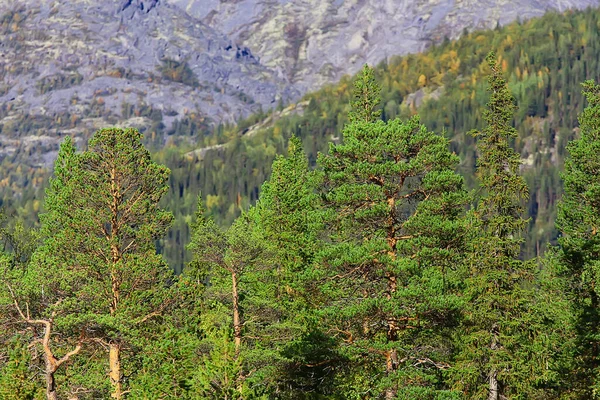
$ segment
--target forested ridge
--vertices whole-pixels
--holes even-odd
[[[450,139],[451,147],[462,159],[458,169],[465,177],[469,188],[474,188],[475,153],[474,140],[469,134],[469,130],[483,128],[482,111],[487,101],[486,87],[485,58],[489,51],[496,50],[500,65],[518,105],[514,123],[518,133],[513,144],[523,160],[522,172],[532,192],[526,207],[531,219],[528,223],[524,256],[528,258],[543,253],[548,242],[556,243],[557,232],[553,225],[556,218],[556,203],[562,192],[559,172],[564,162],[566,143],[575,137],[578,127],[577,116],[583,109],[584,101],[579,84],[587,79],[599,80],[600,47],[595,39],[599,33],[600,10],[589,9],[562,14],[551,12],[542,17],[488,31],[465,32],[459,40],[445,42],[422,53],[394,58],[376,67],[374,72],[382,88],[382,120],[419,115],[423,124]],[[187,256],[180,251],[190,234],[185,221],[191,215],[195,201],[195,193],[200,190],[206,195],[208,213],[224,226],[229,225],[238,214],[257,200],[260,187],[269,174],[272,160],[286,149],[288,137],[296,136],[301,139],[310,161],[314,165],[319,151],[327,151],[328,141],[340,139],[342,128],[347,121],[352,89],[352,77],[347,77],[338,84],[328,86],[317,92],[306,95],[297,108],[302,111],[295,113],[293,104],[280,118],[275,117],[261,128],[252,131],[252,138],[243,136],[248,129],[270,117],[270,113],[255,115],[235,126],[220,126],[205,138],[207,145],[228,142],[227,146],[206,152],[200,157],[193,153],[183,158],[175,148],[167,148],[155,154],[157,159],[169,165],[173,172],[170,191],[165,204],[175,213],[176,221],[163,250],[176,265]]]
[[[318,154],[314,169],[297,135],[290,138],[286,156],[277,156],[255,205],[240,214],[227,229],[220,227],[207,212],[209,201],[198,194],[194,217],[189,220],[191,260],[177,276],[158,251],[156,242],[166,235],[175,218],[160,202],[169,192],[169,169],[152,159],[136,129],[108,128],[97,131],[81,152],[68,136],[62,143],[46,193],[40,229],[29,229],[20,218],[6,217],[0,231],[3,247],[0,260],[0,399],[478,399],[590,399],[598,397],[600,356],[598,352],[598,249],[600,117],[600,86],[588,79],[583,85],[586,107],[579,116],[579,138],[569,141],[562,179],[565,191],[558,208],[559,243],[542,258],[524,259],[522,251],[530,218],[525,207],[532,193],[522,173],[522,158],[515,148],[520,110],[506,81],[501,56],[490,51],[480,72],[487,77],[487,102],[481,113],[481,128],[469,131],[474,144],[475,174],[470,191],[460,168],[461,160],[448,138],[424,125],[418,115],[383,119],[382,91],[374,69],[365,66],[352,83],[350,105],[339,141],[330,142],[328,152]]]
[[[475,152],[473,139],[467,132],[483,127],[482,110],[486,102],[484,58],[489,51],[495,50],[509,86],[519,107],[515,116],[515,126],[519,134],[513,143],[524,161],[522,172],[532,192],[526,207],[530,217],[523,254],[527,258],[542,254],[548,242],[556,244],[557,232],[553,225],[556,218],[556,203],[563,190],[558,174],[564,162],[566,143],[577,135],[577,116],[585,105],[578,85],[586,79],[598,80],[598,61],[600,57],[597,40],[600,9],[560,13],[551,12],[542,17],[488,31],[465,32],[458,41],[447,41],[420,54],[393,58],[375,68],[375,74],[382,87],[382,120],[419,115],[425,126],[450,138],[451,148],[462,158],[458,170],[464,175],[469,189],[474,187]],[[283,154],[291,135],[301,138],[311,166],[315,165],[318,151],[326,152],[329,140],[339,140],[350,105],[352,78],[347,76],[339,83],[307,95],[296,105],[281,105],[275,110],[254,115],[236,124],[211,127],[208,120],[193,112],[179,116],[170,128],[165,128],[164,119],[173,117],[146,104],[122,104],[122,117],[150,122],[139,127],[155,160],[168,166],[172,172],[163,205],[175,215],[174,223],[166,239],[161,242],[160,250],[178,272],[191,257],[184,247],[190,240],[189,223],[194,211],[198,191],[204,193],[207,211],[220,226],[228,226],[241,212],[256,202],[262,184],[269,175],[272,162],[277,154]],[[32,141],[23,151],[9,152],[0,163],[0,194],[2,205],[9,214],[16,214],[28,220],[28,225],[36,225],[38,213],[43,210],[43,193],[51,171],[30,161],[50,157],[52,153],[42,141]],[[43,117],[15,114],[10,104],[0,105],[1,131],[8,149],[27,135],[43,138],[50,132],[66,135],[73,131],[85,131],[76,141],[81,149],[93,132],[85,123],[101,117],[116,124],[118,119],[105,108],[102,98],[111,93],[99,93],[81,115],[69,114]],[[185,66],[166,63],[162,73],[186,76]],[[2,26],[8,30],[23,17],[11,15]],[[225,146],[197,152],[193,142],[203,148],[221,144]],[[47,81],[48,85],[62,85],[61,80]],[[127,75],[132,71],[115,71]]]

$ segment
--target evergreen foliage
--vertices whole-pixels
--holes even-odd
[[[442,44],[425,55],[409,56],[375,69],[365,66],[354,81],[351,95],[348,80],[309,97],[302,115],[278,120],[257,147],[252,140],[232,139],[218,158],[214,152],[204,153],[203,164],[178,166],[175,180],[168,181],[170,169],[152,160],[138,130],[110,128],[97,131],[85,150],[78,152],[71,137],[63,140],[49,186],[39,232],[18,217],[0,218],[0,399],[298,399],[322,400],[371,399],[587,399],[599,397],[598,258],[600,87],[590,80],[583,85],[588,106],[581,115],[579,137],[569,145],[564,175],[565,195],[559,208],[560,245],[536,261],[526,236],[536,212],[529,202],[528,170],[519,151],[531,136],[523,135],[534,113],[567,121],[579,103],[555,109],[554,94],[546,93],[526,104],[526,70],[516,70],[512,46],[499,46],[498,56],[490,52],[483,66],[479,48],[468,58],[462,52],[485,39],[488,33]],[[444,95],[420,105],[431,114],[416,116],[409,90],[433,84],[444,86]],[[190,234],[190,260],[178,276],[162,257],[183,243]],[[164,204],[167,192],[181,199],[177,230],[169,231],[173,218]],[[542,66],[537,89],[573,80],[563,72],[546,82]],[[451,70],[440,77],[433,62],[414,66],[436,54]],[[568,14],[569,21],[580,21],[582,37],[596,17]],[[224,206],[234,222],[226,229],[213,218]],[[515,41],[521,24],[490,33]],[[551,32],[553,50],[563,52],[558,25]],[[409,84],[388,81],[392,70],[415,80]],[[189,189],[205,185],[213,189],[204,197],[194,198]],[[182,160],[172,147],[160,156],[174,164]],[[454,96],[463,96],[465,109],[448,109]],[[544,56],[527,64],[529,68],[557,62]],[[249,172],[230,181],[223,168]],[[480,93],[480,77],[488,73],[488,95]],[[316,155],[323,139],[331,139],[328,153]],[[440,115],[457,119],[430,129]],[[579,53],[584,63],[570,65],[595,65],[588,53]],[[406,102],[390,103],[390,88]],[[480,122],[477,112],[484,98],[488,101]],[[226,191],[235,201],[223,200],[218,191]],[[264,163],[274,160],[268,180]],[[476,129],[473,136],[461,136],[467,127]],[[287,142],[287,156],[275,155]],[[467,190],[468,183],[479,185],[471,195]],[[187,258],[180,247],[176,263]],[[476,180],[471,177],[469,167],[476,166]],[[171,242],[158,243],[167,234]]]
[[[99,130],[92,140],[88,151],[77,154],[71,140],[65,139],[56,163],[55,176],[47,192],[46,203],[47,213],[41,216],[44,242],[35,253],[23,279],[30,285],[30,296],[43,302],[41,312],[49,317],[68,339],[102,344],[107,351],[105,365],[110,371],[110,380],[101,376],[94,377],[100,382],[104,380],[103,390],[107,390],[110,382],[112,397],[119,399],[127,392],[123,377],[134,375],[134,357],[138,350],[151,337],[145,336],[146,325],[153,324],[172,303],[168,288],[171,271],[155,251],[154,242],[167,231],[172,215],[159,208],[158,203],[165,191],[169,170],[151,161],[148,151],[141,145],[141,135],[133,129],[114,129]],[[80,385],[95,384],[94,380],[86,377],[87,381],[81,381]]]
[[[354,377],[344,390],[348,398],[376,397],[384,393],[386,398],[410,398],[423,395],[431,396],[447,389],[441,378],[443,370],[448,367],[447,327],[452,325],[460,303],[457,287],[461,279],[460,269],[454,265],[462,245],[460,236],[463,229],[460,217],[467,200],[462,177],[453,172],[459,159],[448,150],[448,142],[419,123],[418,119],[382,121],[371,111],[379,96],[379,90],[372,80],[372,70],[366,67],[356,81],[353,117],[344,129],[344,143],[330,146],[329,154],[320,156],[319,163],[323,170],[326,204],[329,211],[329,234],[333,241],[323,254],[323,291],[329,302],[323,312],[340,344],[340,351],[349,359]]]
[[[477,184],[475,177],[476,157],[475,140],[468,132],[484,127],[483,113],[488,97],[486,90],[486,55],[493,50],[517,104],[514,123],[519,136],[514,141],[514,148],[523,160],[522,175],[531,191],[528,201],[523,205],[531,218],[527,224],[523,249],[526,258],[542,255],[548,243],[556,244],[558,232],[554,226],[557,202],[563,192],[559,174],[566,154],[565,146],[575,135],[578,114],[583,110],[584,99],[579,90],[580,82],[589,79],[600,80],[600,48],[593,38],[598,35],[600,10],[594,9],[584,11],[572,11],[562,14],[551,12],[543,16],[520,23],[512,23],[494,30],[467,32],[458,40],[446,41],[421,53],[392,58],[374,68],[373,75],[381,87],[381,118],[386,121],[399,117],[406,120],[415,115],[432,131],[444,134],[450,141],[451,149],[462,159],[458,169],[464,177],[468,188],[474,189]],[[189,234],[183,220],[192,214],[196,192],[201,191],[210,202],[206,209],[219,225],[228,226],[242,211],[257,201],[261,185],[269,176],[271,164],[277,154],[285,152],[288,137],[295,136],[301,139],[311,164],[315,164],[318,152],[327,152],[329,142],[339,140],[352,102],[352,77],[345,77],[338,83],[306,95],[297,108],[281,118],[273,118],[273,114],[253,115],[237,127],[216,127],[203,146],[218,143],[211,138],[218,134],[228,144],[197,156],[183,157],[173,148],[158,152],[157,157],[174,171],[168,198],[169,206],[179,222],[169,238],[170,242],[187,243]],[[182,245],[164,250],[175,265],[179,265],[186,256],[179,251]],[[243,135],[250,125],[257,129],[250,138]]]
[[[280,155],[273,163],[272,174],[261,190],[261,196],[256,206],[248,212],[252,222],[252,229],[259,233],[261,241],[267,246],[266,250],[269,255],[269,263],[263,271],[256,271],[251,290],[259,294],[261,301],[262,323],[269,326],[262,334],[271,338],[270,342],[262,345],[271,352],[270,359],[264,360],[276,366],[270,373],[272,384],[282,395],[293,396],[308,392],[307,398],[316,398],[327,391],[327,366],[321,363],[325,361],[328,349],[312,342],[313,338],[325,336],[317,324],[316,311],[319,305],[319,299],[315,284],[313,265],[322,244],[321,200],[316,191],[321,179],[320,173],[309,170],[309,163],[299,138],[291,137],[286,158]],[[295,379],[296,374],[306,377],[300,381]]]
[[[27,348],[24,344],[25,341],[18,337],[14,337],[8,344],[8,358],[0,371],[0,398],[7,400],[33,400],[37,397],[40,398],[40,391],[34,379],[32,381],[31,360],[31,356]]]
[[[477,161],[477,175],[480,181],[481,192],[471,218],[474,235],[470,243],[471,249],[468,255],[469,275],[466,281],[465,295],[469,303],[464,312],[457,366],[452,372],[456,380],[456,387],[467,394],[468,398],[496,400],[505,397],[531,395],[536,382],[541,377],[543,370],[533,353],[532,338],[535,333],[535,317],[528,314],[533,300],[534,264],[519,258],[523,232],[528,221],[522,216],[524,210],[522,205],[528,196],[528,189],[525,181],[519,172],[521,160],[509,143],[518,135],[512,124],[515,108],[514,99],[508,89],[494,53],[489,53],[487,60],[490,68],[489,85],[490,99],[483,117],[487,125],[481,132],[475,132],[479,154]]]
[[[596,398],[600,394],[600,357],[598,352],[600,315],[598,310],[599,298],[598,279],[600,272],[599,256],[600,246],[597,235],[599,225],[600,197],[599,153],[600,149],[600,87],[594,81],[586,81],[583,85],[583,92],[589,104],[580,116],[580,137],[569,144],[567,148],[569,155],[565,164],[565,171],[562,175],[565,193],[559,206],[557,225],[563,236],[559,239],[561,252],[560,257],[563,267],[562,274],[568,281],[568,297],[572,304],[572,311],[576,320],[574,326],[578,341],[575,372],[583,385],[576,388],[581,397]]]

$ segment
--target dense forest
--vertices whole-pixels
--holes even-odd
[[[496,51],[501,68],[519,107],[514,117],[518,134],[513,143],[524,162],[521,171],[531,191],[526,206],[529,217],[523,249],[525,259],[543,254],[548,243],[556,244],[558,233],[554,226],[557,214],[556,204],[563,191],[559,173],[564,163],[567,143],[578,135],[577,115],[582,112],[584,103],[579,84],[587,79],[599,80],[600,47],[595,39],[599,33],[600,9],[560,13],[550,12],[543,17],[514,23],[488,31],[465,32],[459,40],[442,42],[423,53],[393,58],[375,68],[375,76],[381,85],[381,118],[386,121],[399,117],[406,120],[417,114],[425,126],[449,139],[451,148],[461,159],[458,170],[464,176],[468,190],[475,188],[475,142],[468,131],[483,128],[482,110],[487,102],[485,56],[492,50]],[[311,167],[315,167],[318,152],[327,152],[329,141],[339,142],[348,115],[352,94],[352,77],[346,77],[339,83],[307,95],[298,103],[257,114],[233,124],[216,125],[207,118],[191,111],[178,116],[168,129],[164,122],[173,110],[161,111],[143,103],[121,104],[121,115],[114,115],[105,107],[104,98],[111,95],[111,90],[98,92],[89,104],[76,97],[70,101],[81,106],[81,113],[40,116],[19,114],[8,104],[0,104],[0,130],[3,148],[15,147],[16,151],[0,155],[0,203],[7,213],[24,218],[29,226],[39,225],[38,214],[44,207],[43,196],[51,171],[42,161],[56,154],[55,144],[44,142],[43,138],[73,136],[78,149],[83,149],[96,128],[90,126],[97,118],[115,124],[125,120],[142,122],[136,126],[144,135],[144,142],[156,161],[171,168],[169,188],[161,204],[175,215],[173,225],[158,248],[178,273],[192,255],[184,249],[191,236],[189,224],[194,212],[198,192],[203,192],[207,214],[224,228],[258,199],[261,186],[270,174],[272,163],[278,154],[283,154],[292,135],[301,139]],[[193,86],[187,66],[167,60],[151,79],[171,79]],[[80,77],[66,76],[45,80],[39,91],[47,92],[78,83]],[[18,28],[21,17],[7,14],[0,25],[8,30]],[[108,73],[140,79],[133,71],[115,70]],[[17,30],[11,40],[17,40],[26,33]],[[40,138],[28,143],[24,137]]]
[[[556,204],[563,191],[559,174],[564,162],[567,143],[577,135],[578,126],[577,115],[583,111],[584,103],[579,84],[587,79],[600,80],[600,48],[597,39],[600,29],[600,9],[590,9],[581,12],[549,13],[541,18],[511,24],[488,31],[465,32],[458,41],[447,41],[422,53],[393,58],[375,67],[375,75],[382,88],[382,119],[386,121],[399,117],[407,119],[417,114],[424,125],[448,138],[452,149],[461,157],[459,168],[469,189],[475,188],[475,143],[468,131],[483,128],[482,111],[487,103],[485,60],[487,54],[494,49],[510,89],[519,107],[515,115],[515,124],[518,134],[513,143],[524,162],[521,168],[531,194],[526,205],[529,217],[523,250],[527,258],[542,254],[548,242],[555,244],[558,233],[554,226],[557,211]],[[189,255],[182,253],[183,245],[189,241],[190,234],[186,220],[192,215],[196,193],[201,190],[206,196],[208,213],[222,226],[227,226],[245,209],[256,202],[263,182],[269,176],[271,164],[276,156],[283,153],[291,136],[300,137],[312,167],[316,164],[317,154],[328,150],[328,142],[339,140],[347,118],[352,96],[352,77],[347,77],[339,83],[307,95],[296,105],[252,116],[234,126],[220,126],[200,134],[207,146],[222,142],[228,145],[208,151],[189,153],[182,158],[180,150],[172,146],[154,153],[159,161],[172,169],[171,186],[163,204],[175,214],[175,223],[162,250],[173,265],[182,265]],[[180,128],[192,129],[192,124]]]
[[[192,238],[188,247],[193,258],[178,275],[157,250],[157,241],[166,235],[175,218],[161,203],[171,189],[168,168],[153,160],[136,129],[106,128],[95,133],[84,150],[78,150],[69,136],[63,140],[45,196],[39,229],[28,228],[19,218],[6,217],[0,232],[4,249],[0,257],[0,399],[424,399],[591,399],[599,396],[598,238],[600,195],[600,86],[589,80],[582,85],[587,106],[579,116],[579,138],[569,141],[563,174],[564,194],[558,205],[556,229],[561,239],[541,258],[528,259],[523,249],[531,219],[526,208],[532,192],[522,173],[522,157],[516,150],[522,113],[505,78],[504,57],[490,52],[480,74],[487,76],[487,102],[481,113],[481,127],[470,131],[476,175],[467,177],[460,172],[465,161],[442,131],[431,130],[418,116],[391,117],[375,71],[366,65],[354,80],[340,139],[329,143],[329,150],[310,160],[298,136],[290,137],[286,156],[276,156],[255,205],[241,213],[226,230],[219,226],[207,212],[211,202],[198,195],[194,217],[187,221]]]

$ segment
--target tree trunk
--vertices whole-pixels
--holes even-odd
[[[396,247],[397,243],[395,222],[396,218],[395,198],[390,196],[387,200],[389,208],[388,228],[387,241],[389,247],[388,254],[391,260],[396,260]],[[391,374],[397,369],[398,359],[398,354],[396,349],[391,349],[386,354],[386,374]],[[389,344],[397,341],[398,326],[394,318],[388,318],[388,325],[387,340]],[[387,296],[388,300],[392,300],[393,296],[397,289],[397,278],[390,270],[387,274],[388,286],[388,291]],[[396,397],[397,391],[396,385],[393,385],[385,390],[385,400],[392,400]]]
[[[489,375],[489,391],[488,400],[498,400],[499,396],[497,374],[497,370],[493,369]],[[494,351],[498,348],[497,333],[498,327],[495,323],[492,328],[492,337],[491,350]]]
[[[498,389],[497,372],[494,370],[490,372],[489,379],[489,393],[488,400],[498,400]]]
[[[394,349],[387,352],[386,357],[386,373],[389,374],[393,373],[396,369],[398,360],[397,350]],[[385,400],[393,400],[396,396],[397,392],[397,388],[395,385],[385,390]]]
[[[118,266],[122,256],[120,247],[118,243],[120,243],[119,206],[122,200],[117,179],[116,169],[113,167],[111,171],[111,189],[112,203],[110,207],[111,213],[111,226],[110,235],[112,262],[111,279],[112,303],[111,301],[110,312],[111,316],[115,315],[119,307],[120,297],[120,279],[118,271]],[[123,396],[121,364],[120,344],[111,341],[109,345],[109,374],[110,380],[113,390],[111,397],[117,400],[121,400]]]
[[[120,359],[121,361],[120,347],[120,343],[111,342],[109,345],[109,372],[110,382],[113,388],[113,392],[111,397],[118,400],[122,399],[123,395],[121,376],[121,370]],[[116,275],[113,271],[111,278],[112,282],[112,303],[110,309],[111,315],[115,315],[118,307],[120,294],[118,281],[115,276]]]
[[[119,345],[115,343],[110,343],[109,348],[109,373],[111,384],[113,387],[113,392],[111,397],[117,400],[121,400],[123,398],[123,394],[121,378],[120,351]]]
[[[232,270],[232,285],[233,307],[233,320],[234,334],[235,354],[235,358],[237,362],[240,352],[241,347],[242,335],[242,326],[240,310],[239,304],[238,281],[237,273]],[[240,367],[239,373],[237,379],[237,390],[241,396],[243,382],[245,378],[244,374],[242,369]]]
[[[46,355],[46,362],[45,360],[46,366],[45,374],[46,382],[46,396],[47,400],[58,400],[56,389],[56,384],[54,375],[56,371],[56,368],[49,359]]]
[[[239,354],[241,343],[242,335],[241,331],[242,329],[240,313],[239,304],[238,283],[237,276],[236,272],[232,272],[232,284],[233,306],[233,316],[234,338],[235,347],[236,355],[236,359]]]

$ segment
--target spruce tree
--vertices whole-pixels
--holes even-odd
[[[273,245],[278,251],[277,258],[281,265],[278,272],[287,276],[281,277],[282,281],[289,282],[308,265],[311,264],[318,249],[319,235],[322,223],[316,212],[320,207],[320,198],[316,192],[317,185],[320,178],[318,173],[309,171],[308,160],[299,138],[292,137],[289,143],[287,157],[279,156],[273,161],[271,176],[262,186],[260,196],[256,206],[252,210],[253,223],[267,242]]]
[[[561,231],[559,256],[563,274],[569,282],[566,294],[571,302],[576,336],[575,368],[571,373],[574,381],[573,388],[580,398],[598,398],[600,391],[600,292],[599,284],[600,274],[600,238],[598,234],[600,226],[600,155],[600,86],[591,81],[586,81],[583,85],[583,93],[589,103],[579,118],[580,128],[580,137],[567,145],[569,155],[565,163],[565,171],[562,175],[564,183],[564,195],[558,208],[557,228]]]
[[[460,306],[460,300],[456,295],[461,276],[458,259],[462,243],[462,214],[466,199],[462,178],[454,172],[459,158],[449,151],[446,139],[427,130],[416,117],[407,121],[395,120],[383,122],[378,117],[379,88],[374,79],[372,69],[366,66],[356,80],[350,122],[343,129],[343,144],[330,145],[329,155],[320,155],[318,160],[324,174],[324,194],[332,243],[322,252],[320,284],[328,303],[323,312],[331,335],[337,338],[341,354],[348,359],[346,372],[340,376],[338,389],[345,398],[423,398],[430,396],[449,394],[443,380],[443,371],[448,368],[449,329]]]
[[[466,394],[468,398],[494,400],[532,393],[533,382],[541,378],[539,360],[533,360],[533,337],[535,324],[529,311],[532,304],[533,294],[532,289],[534,263],[520,260],[520,251],[523,240],[521,236],[528,222],[523,216],[523,203],[528,197],[528,187],[519,173],[521,162],[519,154],[510,146],[517,134],[512,122],[516,106],[497,65],[495,55],[491,52],[486,59],[491,71],[488,79],[490,98],[483,116],[487,126],[480,132],[475,132],[478,150],[477,173],[480,183],[480,193],[471,216],[471,249],[468,255],[469,277],[466,281],[465,295],[468,301],[465,307],[457,360],[451,372],[455,380],[455,387]]]
[[[269,263],[259,270],[249,271],[254,277],[249,288],[262,302],[259,313],[253,316],[256,321],[252,335],[259,337],[256,345],[262,350],[254,354],[257,359],[261,359],[272,367],[263,371],[264,379],[263,384],[267,384],[283,396],[296,396],[300,393],[312,393],[315,397],[328,391],[327,371],[329,367],[325,361],[331,351],[325,347],[326,343],[312,343],[319,337],[324,336],[319,327],[316,316],[319,300],[313,277],[313,264],[321,245],[322,220],[320,215],[321,201],[316,191],[321,177],[319,172],[309,170],[309,163],[299,138],[293,136],[289,142],[287,156],[278,156],[273,163],[271,177],[263,184],[257,205],[249,211],[252,226],[268,249]]]

